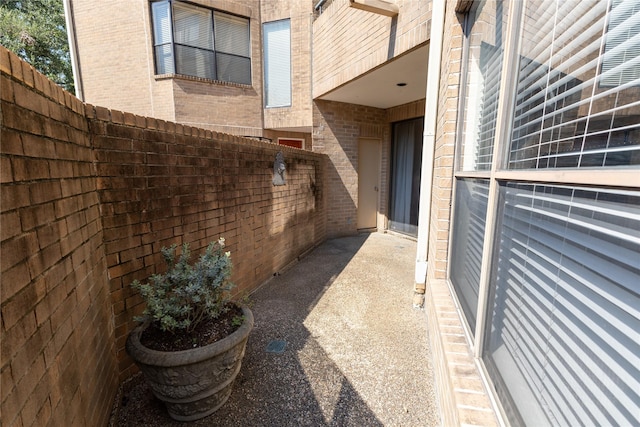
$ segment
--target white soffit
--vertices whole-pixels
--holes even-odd
[[[360,77],[349,82],[318,98],[319,99],[369,106],[384,109],[404,104],[425,98],[427,67],[429,48],[428,44],[421,47],[390,61]],[[405,86],[398,86],[397,83],[405,83]]]

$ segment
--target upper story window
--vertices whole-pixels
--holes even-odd
[[[153,25],[156,74],[179,74],[242,84],[251,85],[251,67],[249,19],[177,1],[166,0],[151,3]]]
[[[265,103],[266,107],[285,107],[291,105],[291,56],[290,23],[289,19],[272,22],[263,23],[264,43],[264,69],[265,91]]]

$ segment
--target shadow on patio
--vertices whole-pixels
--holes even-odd
[[[425,426],[438,424],[432,381],[431,357],[427,342],[425,313],[412,307],[412,300],[415,242],[388,234],[374,233],[326,241],[283,274],[272,279],[252,295],[251,300],[256,325],[249,339],[242,368],[229,400],[219,411],[193,424],[203,426]],[[138,375],[123,387],[111,424],[122,426],[162,426],[185,425],[171,420],[160,402],[154,397]],[[287,343],[282,352],[273,351],[274,341]]]

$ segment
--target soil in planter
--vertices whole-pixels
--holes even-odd
[[[242,323],[242,309],[234,305],[229,305],[229,309],[217,318],[204,321],[190,333],[179,331],[174,334],[163,331],[153,323],[142,332],[140,339],[141,344],[150,349],[169,352],[185,350],[205,346],[224,338],[238,329]]]

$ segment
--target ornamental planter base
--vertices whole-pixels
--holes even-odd
[[[222,406],[230,396],[233,382],[240,369],[248,337],[253,325],[253,314],[247,307],[242,306],[244,321],[240,328],[226,338],[206,346],[188,350],[172,352],[165,352],[148,349],[140,344],[140,337],[147,325],[142,325],[133,330],[127,339],[126,350],[143,373],[155,396],[165,403],[171,418],[178,421],[193,421],[210,415]]]

